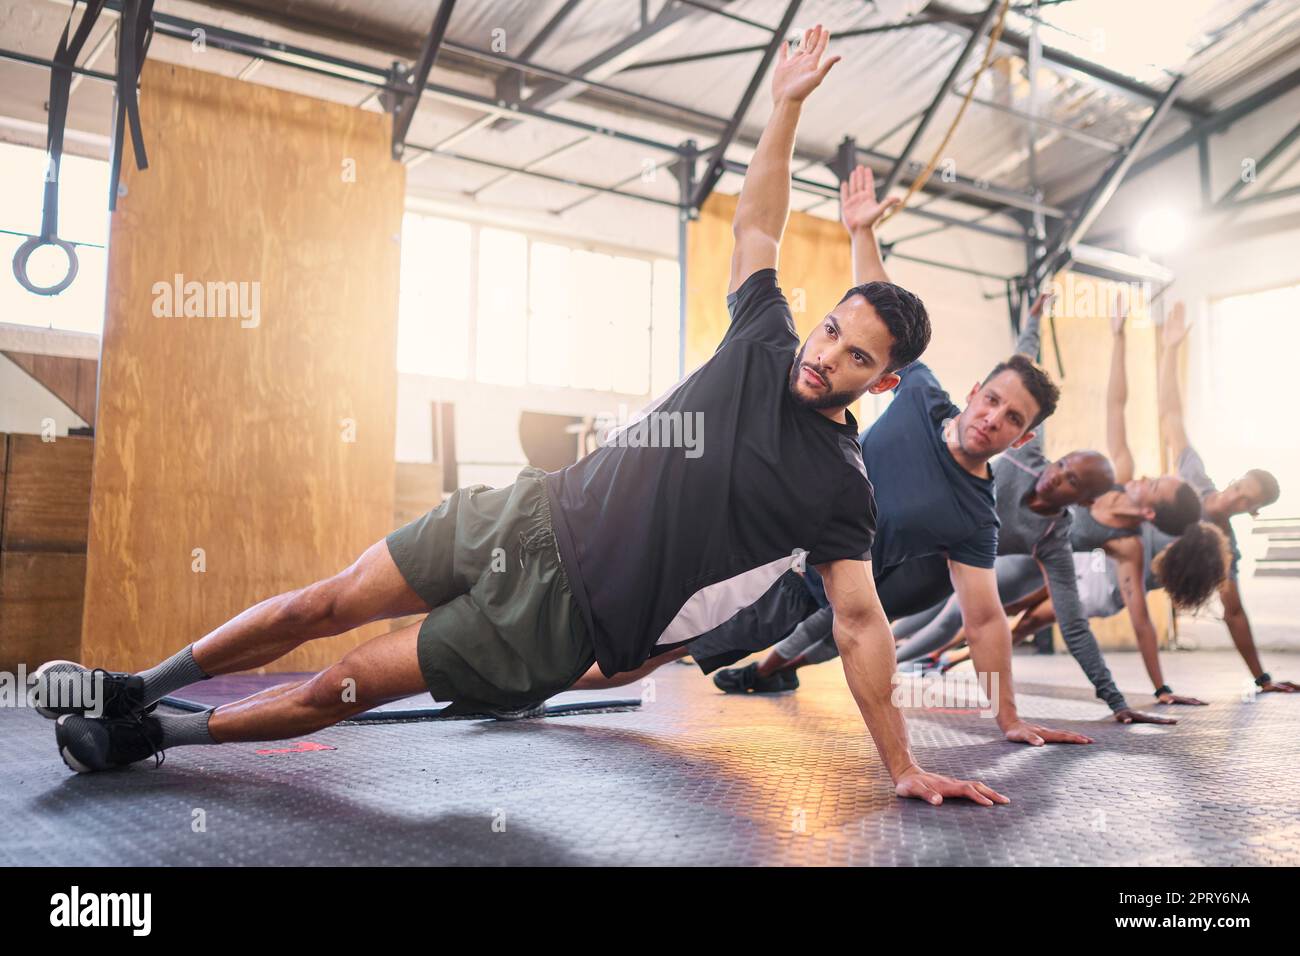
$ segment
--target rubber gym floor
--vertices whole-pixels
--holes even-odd
[[[908,711],[914,751],[927,769],[982,780],[1012,797],[1012,805],[986,809],[957,801],[938,808],[895,798],[836,664],[806,669],[798,692],[759,697],[725,697],[693,667],[671,664],[656,672],[652,698],[636,709],[516,721],[452,720],[336,726],[299,741],[174,749],[159,770],[150,761],[118,772],[75,776],[57,756],[51,723],[26,707],[1,709],[0,862],[6,865],[561,865],[780,864],[807,865],[1300,865],[1300,801],[1295,800],[1299,698],[1244,694],[1245,669],[1230,650],[1165,655],[1166,678],[1181,692],[1210,700],[1206,708],[1163,708],[1181,719],[1178,727],[1119,726],[1093,697],[1069,656],[1017,655],[1015,670],[1022,715],[1095,737],[1095,745],[1034,748],[1002,741],[992,721],[968,711]],[[1136,706],[1150,700],[1138,655],[1110,654],[1114,676]],[[564,695],[563,699],[637,697],[635,688]],[[1300,672],[1300,655],[1274,654],[1278,674]],[[212,690],[207,684],[188,689],[192,699]]]

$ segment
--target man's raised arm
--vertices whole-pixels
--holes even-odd
[[[1159,418],[1164,436],[1168,445],[1171,463],[1176,463],[1189,442],[1185,429],[1179,384],[1177,357],[1179,347],[1187,332],[1185,305],[1180,301],[1174,304],[1162,330],[1158,390],[1158,402]]]
[[[734,247],[728,293],[736,291],[750,275],[759,270],[776,267],[780,242],[788,218],[792,154],[803,101],[822,81],[839,57],[832,56],[821,62],[831,34],[819,25],[806,31],[797,48],[791,53],[782,42],[772,80],[773,110],[746,173],[733,221]]]
[[[833,635],[840,652],[848,684],[881,758],[895,783],[897,796],[923,799],[933,804],[941,804],[944,797],[964,797],[985,806],[1011,801],[980,782],[957,780],[923,771],[916,763],[910,750],[903,715],[892,699],[895,653],[892,635],[874,585],[870,561],[839,560],[817,566],[834,612]]]
[[[1016,345],[1016,352],[1025,355],[1033,361],[1038,362],[1041,346],[1041,323],[1042,315],[1054,297],[1054,293],[1045,292],[1039,294],[1032,305],[1023,323]]]
[[[1112,355],[1107,392],[1107,416],[1106,423],[1108,454],[1112,462],[1117,483],[1122,484],[1134,478],[1135,466],[1133,456],[1127,442],[1125,411],[1127,397],[1126,352],[1125,325],[1127,317],[1127,306],[1117,300],[1111,319],[1113,335]]]
[[[875,194],[874,177],[871,169],[859,164],[841,186],[841,219],[850,236],[853,262],[854,284],[859,285],[874,281],[889,281],[874,232],[875,225],[887,212],[902,201],[896,197],[878,201]]]

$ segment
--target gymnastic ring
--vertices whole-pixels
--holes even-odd
[[[76,278],[79,268],[79,262],[73,244],[57,237],[49,237],[31,236],[18,247],[13,260],[13,273],[17,281],[29,291],[35,294],[48,296],[57,295],[66,289]],[[62,280],[50,286],[38,286],[31,282],[27,274],[28,259],[33,252],[44,245],[53,245],[62,249],[68,257],[68,272]]]

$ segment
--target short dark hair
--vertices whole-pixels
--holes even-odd
[[[1202,509],[1201,500],[1193,488],[1185,481],[1180,481],[1172,502],[1158,502],[1155,506],[1153,523],[1160,531],[1173,536],[1182,535],[1190,526],[1201,518]]]
[[[1006,360],[997,364],[981,384],[981,388],[1002,372],[1010,370],[1016,373],[1024,386],[1039,406],[1041,412],[1030,422],[1026,430],[1034,428],[1055,412],[1060,396],[1060,390],[1046,370],[1023,353],[1016,353]]]
[[[1244,477],[1253,478],[1260,484],[1264,500],[1257,504],[1255,508],[1261,508],[1274,504],[1280,496],[1280,489],[1278,481],[1273,474],[1263,469],[1250,469]]]
[[[1152,559],[1152,571],[1176,608],[1183,611],[1192,611],[1204,604],[1221,585],[1227,576],[1231,561],[1227,539],[1221,530],[1208,522],[1199,521],[1192,524],[1173,542]]]
[[[894,372],[913,362],[923,354],[931,339],[931,326],[927,311],[919,297],[898,285],[882,281],[872,281],[851,288],[841,297],[840,304],[854,296],[861,296],[869,303],[886,326],[894,340],[885,371]]]

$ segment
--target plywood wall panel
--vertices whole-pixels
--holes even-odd
[[[730,264],[734,243],[731,227],[738,197],[715,193],[708,198],[697,220],[689,224],[687,238],[687,303],[688,307],[686,369],[693,370],[713,353],[730,323],[725,301],[730,274]],[[852,259],[847,235],[840,224],[793,211],[782,242],[778,272],[779,283],[793,307],[796,328],[802,341],[816,322],[831,310],[852,283]]]
[[[88,560],[83,660],[89,664],[133,669],[153,664],[257,601],[336,573],[391,529],[394,508],[395,344],[404,168],[390,159],[388,117],[151,61],[145,65],[140,102],[151,167],[140,173],[128,158],[123,169],[124,193],[112,220]],[[185,316],[184,302],[165,302],[178,274],[186,281],[240,284],[251,314]],[[383,627],[375,626],[299,649],[269,670],[321,668]],[[204,286],[207,312],[220,311]]]

